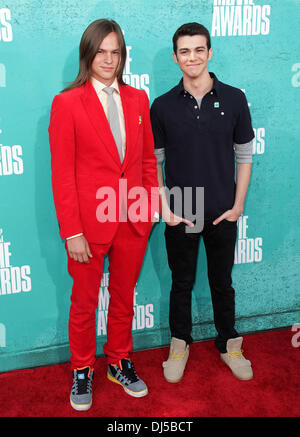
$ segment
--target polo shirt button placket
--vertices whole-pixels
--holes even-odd
[[[199,106],[198,105],[194,105],[194,108],[198,113],[199,114]],[[200,118],[200,116],[198,115],[197,114],[196,119],[199,120]],[[192,96],[191,97],[192,99]]]

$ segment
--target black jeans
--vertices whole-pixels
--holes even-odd
[[[226,353],[226,343],[229,338],[235,338],[240,336],[234,328],[235,320],[235,311],[234,290],[232,286],[231,274],[234,262],[234,254],[237,230],[237,223],[224,220],[217,225],[213,225],[211,221],[205,221],[202,233],[185,233],[186,226],[183,222],[175,226],[166,226],[165,235],[169,266],[172,273],[172,287],[170,295],[170,308],[169,319],[171,336],[185,340],[188,344],[193,341],[191,335],[192,327],[191,304],[192,291],[195,280],[199,243],[202,235],[205,246],[207,259],[208,276],[211,293],[215,326],[218,333],[215,344],[220,352]]]

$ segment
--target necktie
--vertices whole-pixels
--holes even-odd
[[[121,163],[123,162],[122,139],[121,134],[119,117],[117,105],[113,97],[114,88],[112,87],[107,87],[102,90],[108,94],[108,121],[114,138],[116,143]]]

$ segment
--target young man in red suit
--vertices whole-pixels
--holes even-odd
[[[53,99],[49,131],[53,192],[61,238],[65,239],[68,258],[68,270],[73,279],[69,324],[69,336],[73,382],[70,398],[71,405],[78,410],[90,409],[92,401],[92,384],[96,345],[95,318],[104,259],[107,253],[109,261],[109,288],[110,298],[107,325],[107,340],[103,348],[108,360],[108,378],[122,386],[127,393],[135,397],[145,396],[148,392],[146,384],[138,377],[130,357],[132,349],[132,330],[134,288],[141,268],[152,224],[158,217],[159,200],[153,137],[150,122],[148,98],[146,94],[123,83],[122,74],[126,58],[126,47],[121,29],[115,21],[100,19],[91,23],[85,31],[80,42],[80,65],[78,75],[74,82]],[[139,199],[138,206],[143,211],[142,218],[137,214],[131,214],[136,204],[129,191],[137,188],[145,194]]]

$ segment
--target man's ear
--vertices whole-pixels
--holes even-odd
[[[208,52],[208,60],[211,60],[213,53],[213,51],[211,47]]]
[[[177,56],[176,55],[174,51],[172,54],[173,59],[176,64],[178,64]]]

